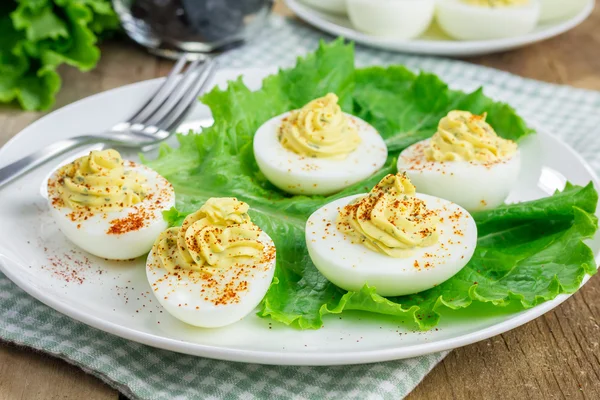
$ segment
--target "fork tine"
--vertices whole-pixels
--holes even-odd
[[[162,120],[157,123],[157,127],[170,132],[177,128],[195,105],[198,97],[206,88],[211,81],[217,69],[217,65],[216,61],[210,60],[205,61],[205,68],[198,80],[189,92],[181,99],[173,110]]]
[[[177,79],[179,75],[185,68],[188,61],[185,55],[183,55],[178,60],[167,76],[165,80],[158,89],[138,111],[126,121],[135,124],[143,124],[164,102],[168,98],[175,88],[177,83]]]
[[[182,77],[169,97],[144,124],[147,126],[156,126],[161,121],[168,117],[172,112],[173,110],[191,89],[195,87],[197,83],[201,78],[208,64],[204,62],[199,65],[197,64],[191,65]]]
[[[166,79],[156,91],[150,97],[143,106],[142,106],[130,117],[125,121],[131,123],[136,123],[139,118],[140,114],[144,113],[144,112],[153,103],[155,103],[157,98],[162,98],[166,93],[169,94],[174,82],[175,82],[175,78],[181,71],[185,66],[187,62],[185,55],[180,57],[172,69],[169,73]]]

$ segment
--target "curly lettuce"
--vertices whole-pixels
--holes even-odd
[[[50,108],[61,85],[61,79],[56,70],[59,65],[67,64],[86,71],[95,67],[100,56],[100,51],[96,45],[99,36],[118,29],[118,20],[110,5],[110,0],[4,0],[0,6],[0,102],[8,103],[16,100],[24,110],[44,110]]]
[[[305,245],[304,228],[309,215],[324,204],[337,198],[367,191],[386,174],[395,172],[395,160],[402,149],[433,134],[438,120],[449,111],[456,108],[478,113],[486,111],[490,122],[501,136],[517,141],[533,133],[510,106],[488,99],[480,89],[470,93],[450,89],[435,75],[424,73],[417,74],[401,66],[354,69],[353,47],[339,40],[329,44],[321,44],[316,52],[298,60],[297,66],[265,78],[261,90],[250,91],[239,78],[223,90],[216,88],[201,99],[212,111],[216,123],[199,134],[179,135],[179,148],[162,147],[158,158],[147,163],[174,184],[178,206],[164,215],[175,226],[211,196],[235,196],[251,205],[252,219],[272,237],[277,247],[277,267],[274,280],[262,303],[259,315],[303,329],[321,328],[325,314],[356,310],[393,316],[424,329],[430,329],[439,322],[441,311],[466,310],[474,303],[487,303],[497,308],[516,303],[520,307],[529,308],[563,293],[573,293],[586,275],[597,271],[592,252],[583,242],[597,230],[597,220],[594,215],[598,196],[591,184],[584,187],[568,185],[565,190],[547,198],[502,207],[473,214],[479,229],[478,245],[474,256],[467,266],[452,278],[433,289],[409,296],[384,298],[375,293],[375,288],[366,286],[357,292],[347,292],[335,286],[320,274],[311,261]],[[290,196],[271,185],[260,172],[253,157],[252,138],[258,127],[272,117],[299,106],[330,91],[336,93],[344,110],[365,119],[380,131],[391,151],[386,165],[374,176],[332,196]]]

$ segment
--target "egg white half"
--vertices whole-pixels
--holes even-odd
[[[484,7],[472,5],[459,0],[439,0],[437,4],[436,18],[441,28],[452,37],[461,40],[489,40],[520,36],[533,31],[539,19],[540,13],[540,5],[538,0],[533,0],[528,4],[520,6],[498,7]]]
[[[165,310],[178,319],[188,324],[200,327],[213,328],[220,327],[237,322],[253,311],[259,304],[268,290],[274,275],[276,261],[274,257],[268,262],[238,267],[215,272],[209,279],[196,274],[187,274],[185,270],[175,274],[170,273],[160,265],[159,261],[155,260],[151,251],[148,257],[146,265],[146,274],[154,295]],[[265,245],[265,251],[274,251],[274,243],[264,231],[257,239]],[[233,299],[229,299],[227,293],[229,289],[238,295]],[[246,290],[236,290],[244,281],[246,286]]]
[[[477,230],[474,220],[466,210],[446,200],[418,193],[416,197],[424,201],[428,209],[437,209],[444,222],[438,224],[439,241],[431,246],[414,249],[411,255],[405,258],[394,258],[369,249],[361,243],[353,243],[352,239],[337,229],[336,222],[339,211],[353,200],[366,194],[345,197],[324,206],[311,215],[306,224],[306,242],[311,259],[320,272],[330,281],[341,288],[351,291],[358,291],[366,284],[376,288],[376,292],[383,296],[395,296],[411,294],[426,290],[440,284],[456,274],[465,266],[472,256],[476,246]]]
[[[361,119],[345,113],[348,120],[356,126],[361,142],[356,150],[351,153],[344,159],[316,158],[301,156],[283,147],[278,138],[278,130],[283,120],[290,114],[286,113],[271,119],[263,124],[256,132],[253,145],[255,158],[261,171],[270,182],[282,190],[292,194],[317,195],[325,195],[334,193],[363,180],[375,173],[385,164],[387,157],[387,146],[375,128]]]
[[[541,8],[540,21],[545,22],[558,20],[572,16],[582,9],[586,2],[585,0],[540,0]]]
[[[379,36],[392,37],[398,39],[411,39],[419,36],[424,33],[431,23],[434,16],[435,6],[435,0],[347,0],[347,7],[350,20],[357,29],[370,34]]]
[[[399,172],[405,172],[411,181],[420,192],[446,199],[458,204],[470,211],[474,211],[494,208],[502,204],[506,199],[515,185],[519,177],[521,162],[520,150],[509,159],[488,164],[464,161],[441,162],[435,161],[428,161],[425,157],[424,150],[429,146],[430,138],[412,145],[403,151],[398,158],[397,167]]]
[[[148,196],[138,204],[118,210],[103,212],[95,212],[91,217],[74,219],[74,210],[68,207],[56,207],[52,204],[52,200],[56,195],[55,188],[48,187],[48,198],[50,211],[60,230],[70,241],[90,254],[107,259],[124,260],[135,258],[145,254],[150,250],[156,238],[169,225],[163,220],[162,212],[169,209],[175,205],[175,193],[171,184],[155,171],[145,166],[129,161],[125,161],[124,171],[132,171],[145,177]],[[112,226],[120,220],[129,220],[131,214],[136,215],[136,219],[144,222],[142,227],[122,233],[108,233]],[[56,170],[49,178],[49,182],[57,180]]]
[[[302,2],[320,10],[330,13],[338,14],[342,15],[346,13],[346,0],[302,0]]]

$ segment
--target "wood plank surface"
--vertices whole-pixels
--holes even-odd
[[[570,299],[553,311],[517,329],[482,342],[455,350],[438,365],[409,396],[410,400],[441,399],[600,399],[600,279],[596,277]],[[534,79],[591,89],[600,90],[600,7],[596,7],[592,16],[579,27],[561,36],[526,48],[498,54],[468,58],[467,61],[496,68]],[[97,379],[63,361],[27,349],[0,343],[0,400],[27,399],[63,399],[118,400],[118,393]],[[89,73],[83,74],[71,68],[60,68],[64,86],[58,97],[56,108],[101,91],[166,74],[171,63],[148,55],[144,51],[124,40],[115,40],[102,45],[102,59],[98,67]],[[21,111],[13,107],[1,106],[0,111],[0,145],[43,114]],[[285,8],[278,4],[278,12],[286,13]]]
[[[10,345],[0,345],[0,400],[33,399],[56,400],[62,399],[95,400],[116,400],[118,395],[114,390],[96,378],[83,372],[82,370],[59,359],[40,353]]]

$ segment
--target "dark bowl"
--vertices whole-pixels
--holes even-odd
[[[179,52],[200,53],[208,53],[219,51],[224,47],[246,41],[255,36],[266,23],[273,6],[273,0],[113,0],[113,4],[124,29],[130,38],[149,49],[162,55],[173,57]]]

